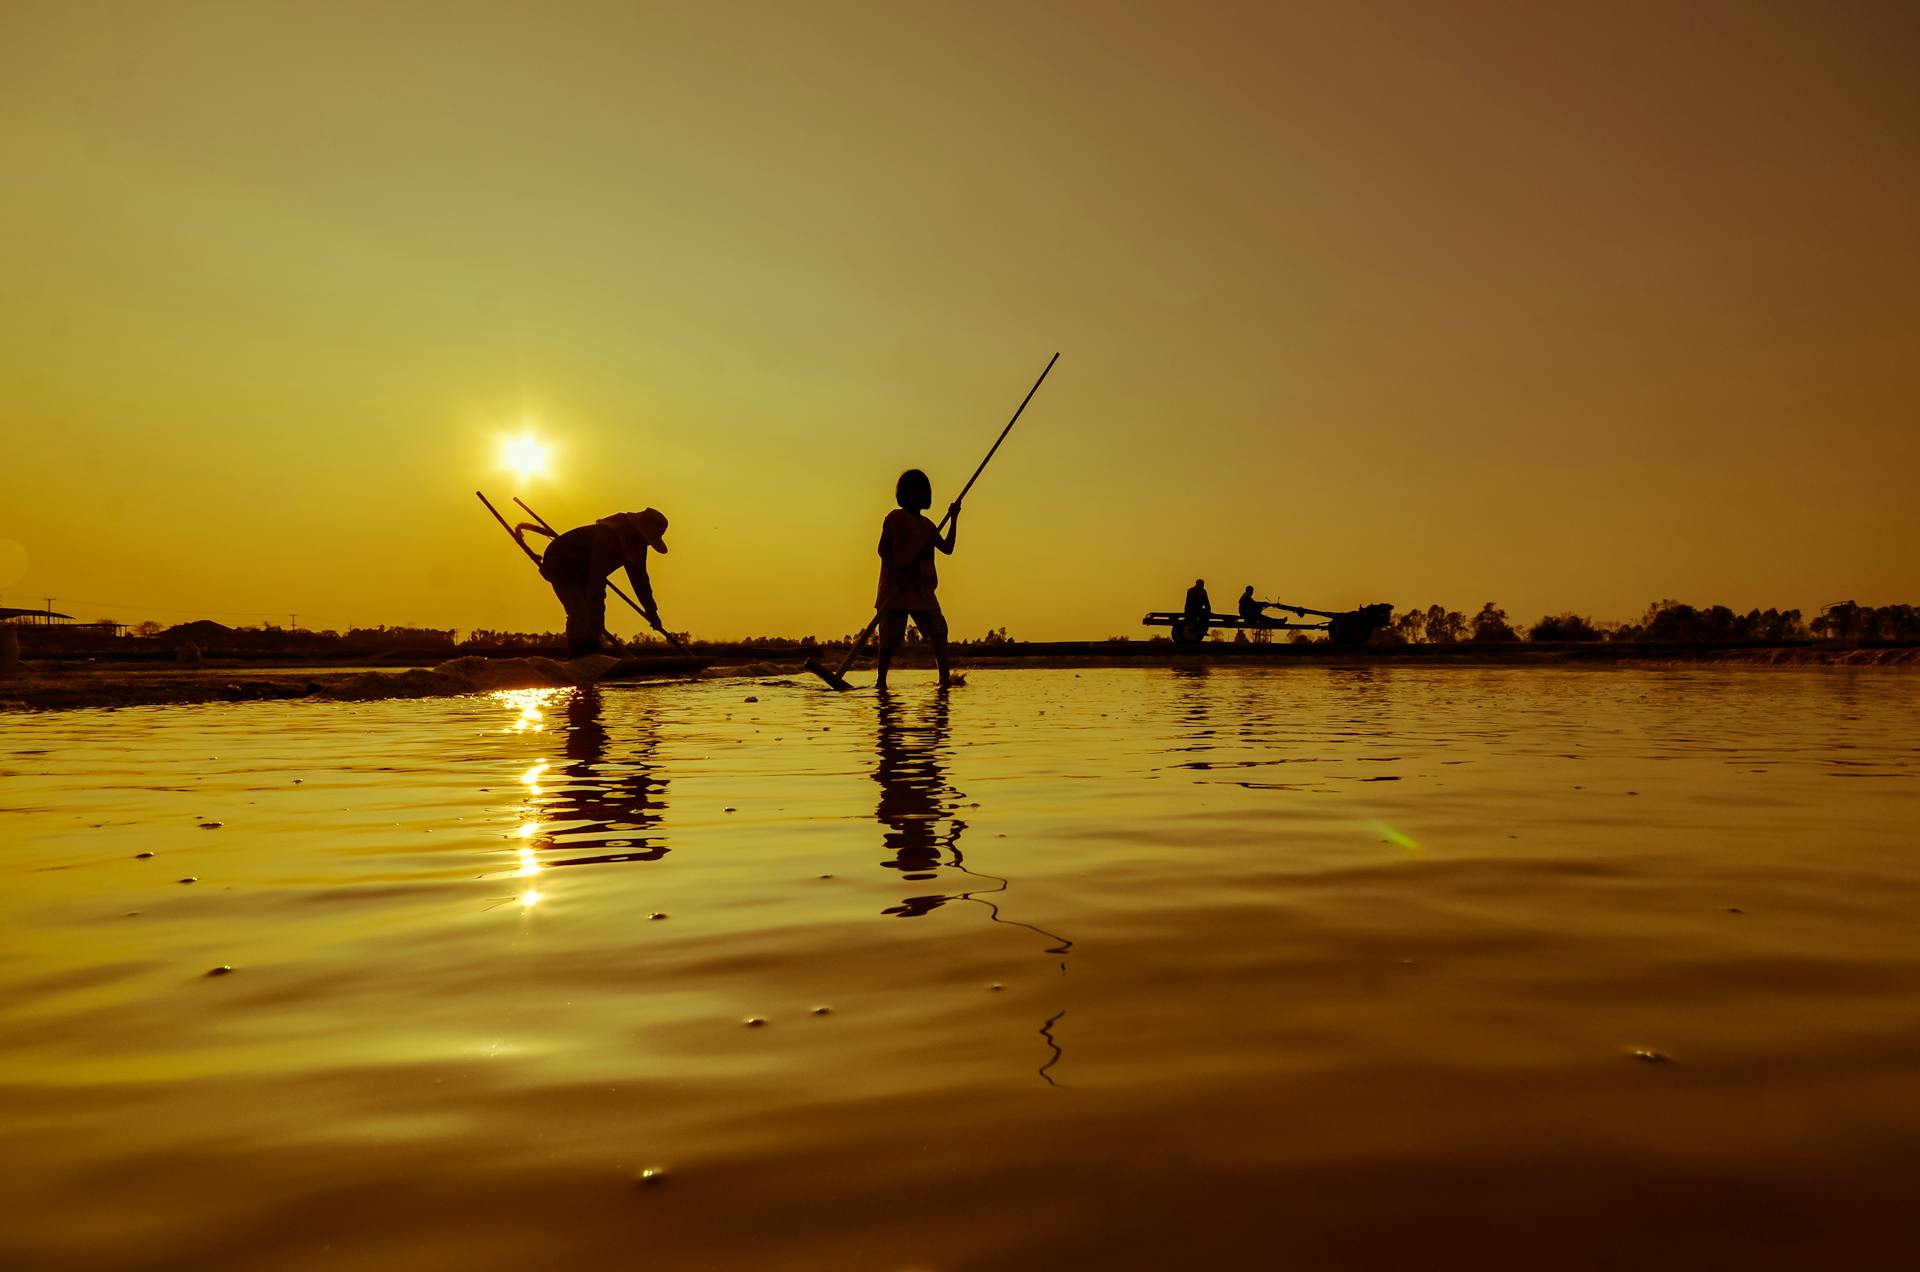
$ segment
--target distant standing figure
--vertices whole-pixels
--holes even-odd
[[[1205,587],[1204,579],[1196,579],[1195,584],[1187,591],[1185,603],[1185,614],[1191,618],[1207,619],[1211,617],[1211,608],[1210,599]]]
[[[924,471],[912,468],[901,475],[896,485],[896,509],[885,517],[878,547],[881,564],[876,604],[879,616],[875,689],[884,689],[892,655],[904,639],[908,618],[933,646],[941,687],[950,684],[948,627],[938,601],[935,552],[952,555],[957,539],[958,502],[949,507],[951,526],[943,539],[936,524],[923,514],[932,504],[931,482]]]
[[[613,570],[624,566],[634,592],[650,624],[658,628],[660,622],[647,571],[646,554],[649,548],[663,554],[668,550],[663,540],[668,518],[653,508],[638,512],[614,514],[557,536],[543,556],[540,569],[565,609],[568,656],[573,659],[599,651],[604,628],[607,578]]]

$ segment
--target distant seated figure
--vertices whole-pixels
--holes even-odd
[[[1205,587],[1204,579],[1196,579],[1195,583],[1186,593],[1184,612],[1186,616],[1205,619],[1211,616],[1211,602]]]
[[[664,515],[649,507],[640,512],[614,514],[557,536],[543,555],[540,570],[565,609],[568,656],[573,659],[599,651],[604,628],[607,576],[613,571],[624,566],[636,597],[650,624],[659,627],[658,612],[647,571],[646,554],[649,549],[665,554],[664,532],[669,522]]]
[[[1253,595],[1253,586],[1249,584],[1243,591],[1238,601],[1238,610],[1240,618],[1250,624],[1264,624],[1268,621],[1264,614],[1265,604],[1255,599]]]

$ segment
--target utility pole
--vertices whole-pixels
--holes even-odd
[[[53,622],[52,615],[52,610],[53,598],[48,596],[45,600],[45,607],[46,613],[43,617],[43,624],[51,626]]]
[[[290,613],[289,620],[289,631],[297,631],[297,613]]]

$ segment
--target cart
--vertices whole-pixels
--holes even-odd
[[[1168,627],[1174,643],[1193,646],[1205,640],[1213,628],[1288,632],[1324,630],[1333,644],[1344,646],[1365,645],[1375,631],[1391,623],[1392,605],[1378,602],[1353,611],[1331,612],[1280,602],[1258,602],[1263,609],[1281,610],[1294,617],[1248,619],[1236,614],[1190,614],[1183,611],[1151,611],[1142,619],[1143,625]],[[1311,616],[1326,620],[1319,622],[1293,621]]]

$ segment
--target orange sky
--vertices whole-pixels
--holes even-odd
[[[1203,574],[1224,606],[1241,587],[1316,606],[1504,603],[1518,621],[1565,608],[1624,618],[1659,596],[1746,606],[1919,601],[1915,339],[1920,323],[1920,21],[1906,4],[718,5],[4,2],[0,17],[0,605],[40,601],[88,618],[556,628],[559,608],[471,496],[517,492],[495,465],[495,439],[528,423],[556,445],[556,474],[518,491],[555,522],[655,504],[674,522],[655,583],[670,624],[713,636],[852,631],[872,605],[875,535],[902,466],[926,466],[944,503],[1056,348],[1062,360],[974,494],[941,589],[956,633],[1071,639],[1125,633]]]

